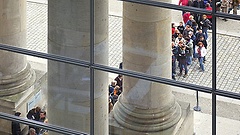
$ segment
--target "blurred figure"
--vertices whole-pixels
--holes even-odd
[[[183,78],[187,77],[188,71],[187,65],[186,52],[186,46],[185,45],[181,40],[178,45],[178,55],[179,63],[180,73],[177,75],[180,76],[182,75],[183,68],[185,71],[185,73],[183,77],[185,77]]]
[[[206,10],[211,11],[212,11],[212,8],[208,2],[206,5]],[[212,24],[212,15],[207,15],[207,19],[209,19]]]
[[[205,40],[209,39],[208,38],[208,32],[207,31],[210,27],[211,29],[212,24],[209,20],[208,18],[207,20],[207,16],[205,14],[201,17],[204,19],[200,22],[202,27],[202,31],[205,35]]]
[[[48,123],[48,119],[46,117],[46,111],[41,111],[40,113],[40,117],[39,121],[44,123]],[[48,130],[44,129],[39,129],[39,135],[47,135],[48,134]]]
[[[16,122],[12,122],[12,135],[22,135],[20,125],[20,123]],[[20,112],[16,112],[14,115],[19,117],[21,114]]]
[[[28,112],[27,117],[28,119],[32,120],[39,121],[40,117],[41,108],[40,107],[36,107],[32,109]],[[29,130],[30,128],[34,128],[36,130],[36,134],[38,134],[39,130],[38,132],[37,127],[31,126],[29,126]]]
[[[111,101],[113,105],[118,101],[119,93],[118,95],[120,87],[118,86],[117,85],[114,89],[113,95],[111,95]]]
[[[175,80],[176,80],[176,76],[175,78],[176,74],[176,62],[178,54],[177,55],[178,51],[177,53],[178,50],[176,49],[178,49],[174,42],[172,42],[172,79]]]
[[[190,12],[185,12],[183,15],[183,20],[184,24],[186,24],[187,20],[188,21],[190,14],[191,16]],[[187,25],[185,25],[185,26],[186,26]]]
[[[29,131],[28,135],[36,135],[36,130],[34,128],[30,128]]]
[[[228,0],[222,0],[221,5],[221,9],[223,13],[228,13],[228,8],[229,4]],[[227,19],[225,18],[222,19],[225,21],[227,21]]]
[[[122,91],[122,87],[123,77],[122,75],[118,75],[114,80],[118,83],[115,84],[119,86],[121,91]]]
[[[116,85],[116,81],[112,81],[110,85],[109,86],[109,94],[113,93],[114,89],[114,88]]]
[[[207,52],[202,42],[199,42],[197,47],[196,48],[196,52],[198,57],[200,69],[202,69],[199,71],[204,72],[205,71],[204,66],[203,59],[204,61],[204,56],[205,56]]]
[[[179,22],[179,26],[178,24],[177,28],[182,35],[185,28],[183,25],[183,22]]]
[[[108,108],[109,106],[109,113],[112,111],[113,107],[112,99],[110,97],[109,99],[108,106],[109,104]]]

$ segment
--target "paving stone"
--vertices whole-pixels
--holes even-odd
[[[224,34],[216,34],[217,44],[217,77],[217,89],[224,89],[239,93],[240,79],[240,59],[239,55],[240,43],[240,38],[236,36],[231,36]],[[27,5],[27,49],[47,53],[47,8],[46,4],[30,2],[28,0]],[[117,16],[111,16],[110,14],[109,19],[109,66],[118,68],[120,62],[122,62],[122,18]],[[207,60],[205,64],[205,73],[199,72],[199,65],[198,61],[193,61],[192,65],[189,68],[189,76],[185,78],[177,76],[176,78],[178,82],[179,81],[200,85],[210,87],[212,87],[212,46],[211,33],[209,33],[207,54],[206,56]],[[176,69],[177,73],[179,72],[179,69]]]

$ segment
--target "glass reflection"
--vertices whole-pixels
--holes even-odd
[[[84,132],[88,132],[89,134],[90,128],[90,70],[86,68],[80,67],[73,65],[66,64],[53,61],[48,61],[48,102],[47,107],[49,123],[77,130]]]

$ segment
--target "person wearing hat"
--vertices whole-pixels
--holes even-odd
[[[12,135],[21,135],[21,132],[20,123],[16,122],[13,121],[12,124]],[[19,117],[21,114],[20,112],[16,112],[14,115]]]

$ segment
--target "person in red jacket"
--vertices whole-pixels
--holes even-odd
[[[189,1],[187,0],[179,0],[179,1],[178,5],[181,6],[179,5],[185,6],[189,6],[188,2],[189,4]],[[182,16],[185,12],[186,11],[182,11]]]
[[[175,23],[172,23],[172,36],[175,32]]]
[[[183,15],[183,21],[185,25],[186,23],[189,19],[190,14],[191,16],[190,12],[185,12]]]
[[[208,2],[206,5],[206,8],[204,9],[211,11],[212,11],[212,8]],[[207,17],[210,21],[212,24],[212,15],[207,15]]]
[[[187,6],[188,6],[188,0],[179,0],[179,1],[178,5]]]

